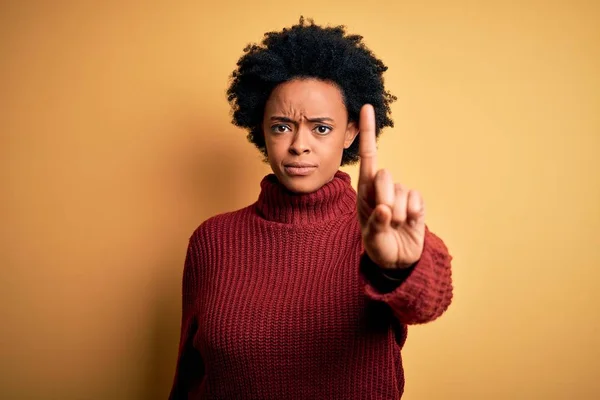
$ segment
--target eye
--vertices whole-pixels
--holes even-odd
[[[332,129],[331,127],[324,125],[317,125],[314,130],[317,134],[321,135],[325,135],[329,133]]]
[[[276,124],[271,127],[272,132],[277,133],[281,133],[290,132],[291,130],[289,126],[288,125],[280,124]]]

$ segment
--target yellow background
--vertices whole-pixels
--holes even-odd
[[[593,1],[352,1],[254,2],[224,0],[213,2],[88,2],[44,1],[2,2],[0,9],[0,154],[1,188],[0,397],[8,399],[165,399],[172,379],[179,331],[180,281],[187,240],[194,228],[210,215],[245,206],[257,198],[260,178],[269,171],[242,131],[232,126],[225,94],[229,75],[246,44],[260,40],[263,33],[294,24],[302,14],[324,24],[346,24],[351,32],[364,35],[367,43],[389,67],[385,84],[399,98],[392,108],[396,127],[385,130],[380,143],[380,166],[389,168],[395,179],[422,191],[428,208],[428,225],[446,241],[454,257],[455,300],[446,315],[432,324],[411,328],[405,351],[406,399],[597,399],[600,395],[600,159],[600,3]],[[356,179],[356,167],[346,169]]]

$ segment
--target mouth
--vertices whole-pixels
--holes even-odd
[[[310,175],[318,167],[314,164],[302,162],[294,162],[290,163],[284,165],[285,172],[290,176],[305,176]]]

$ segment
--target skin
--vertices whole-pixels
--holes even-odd
[[[368,103],[361,108],[359,123],[349,122],[341,91],[334,84],[314,79],[297,79],[277,85],[266,104],[263,121],[263,128],[269,164],[280,182],[290,191],[301,194],[314,192],[333,179],[341,164],[343,150],[349,147],[360,131],[359,140],[360,169],[357,196],[357,210],[365,251],[374,262],[383,268],[390,270],[408,268],[419,260],[423,251],[425,232],[425,210],[420,193],[395,182],[388,170],[377,168],[376,126],[374,109]],[[294,163],[305,163],[312,167],[302,168],[293,168]]]
[[[367,104],[361,108],[359,128],[360,128],[359,143],[360,166],[357,197],[358,218],[360,223],[365,251],[374,262],[383,268],[392,269],[401,269],[410,267],[419,260],[423,252],[425,232],[425,209],[422,197],[418,191],[409,189],[400,183],[395,183],[390,172],[385,169],[377,170],[377,156],[375,115],[373,107]]]
[[[280,182],[290,191],[298,193],[312,193],[331,180],[340,167],[343,151],[351,145],[358,132],[356,124],[348,121],[348,116],[341,92],[334,84],[314,79],[297,79],[278,85],[271,94],[266,104],[263,120],[263,129],[269,164]],[[305,163],[314,165],[305,176],[298,176],[287,168],[291,163]]]

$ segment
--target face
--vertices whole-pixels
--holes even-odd
[[[269,164],[280,182],[289,190],[298,193],[312,193],[333,179],[341,164],[343,150],[349,147],[358,133],[356,123],[348,123],[348,116],[341,92],[334,84],[315,79],[297,79],[278,85],[272,92],[266,104],[263,121],[263,128]]]

